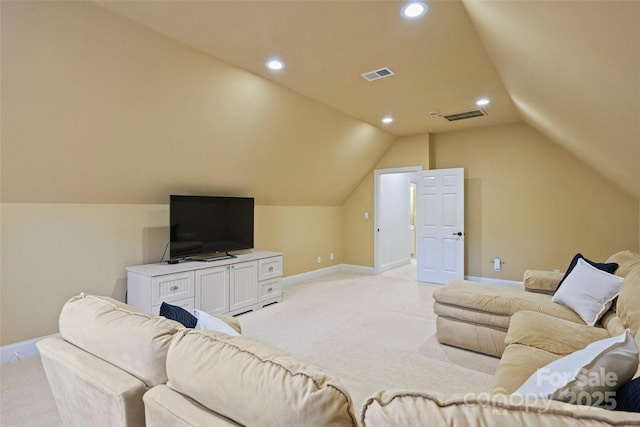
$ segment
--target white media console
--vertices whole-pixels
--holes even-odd
[[[238,255],[234,258],[206,262],[191,261],[175,264],[159,263],[127,267],[127,303],[140,311],[157,315],[163,302],[183,307],[192,313],[196,309],[210,313],[217,313],[234,315],[261,308],[274,303],[282,301],[282,254],[277,252],[256,250]]]

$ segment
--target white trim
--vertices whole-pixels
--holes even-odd
[[[347,264],[342,264],[342,268],[341,271],[347,273],[355,273],[360,274],[375,275],[375,272],[373,267],[369,267],[357,265]]]
[[[346,272],[351,273],[368,274],[373,275],[374,273],[373,267],[345,264],[339,264],[333,266],[315,270],[291,276],[288,276],[281,279],[282,288],[286,287],[296,285],[305,281],[315,279],[335,273]]]
[[[406,257],[408,258],[398,260],[389,264],[380,267],[380,273],[393,269],[406,265],[410,263],[411,263],[411,257]]]
[[[524,283],[519,281],[515,281],[499,279],[481,277],[473,276],[466,276],[465,279],[471,281],[487,284],[509,287],[521,290],[524,290]]]
[[[39,351],[38,351],[35,343],[47,337],[40,337],[3,346],[0,346],[0,365],[4,365],[26,359],[39,356]]]

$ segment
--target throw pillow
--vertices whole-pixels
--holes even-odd
[[[171,320],[177,321],[187,328],[195,328],[198,319],[186,310],[181,307],[163,302],[161,306],[159,315]]]
[[[623,278],[611,274],[594,267],[582,259],[578,259],[576,265],[566,278],[562,287],[558,289],[551,300],[567,307],[578,313],[588,326],[593,326],[609,308],[619,292]]]
[[[598,263],[591,261],[583,256],[580,252],[574,256],[563,277],[560,281],[556,289],[557,290],[562,284],[566,278],[571,272],[575,267],[579,259],[582,259],[591,265],[601,270],[614,275],[619,265],[616,263]]]
[[[616,403],[615,410],[631,412],[640,412],[640,376],[624,384],[621,388],[616,391]]]
[[[612,406],[616,389],[633,377],[638,366],[638,348],[628,328],[621,335],[593,342],[583,349],[570,354],[555,361],[536,371],[514,394],[545,399],[551,399],[576,404],[595,406],[599,405]]]
[[[197,318],[197,323],[195,326],[195,330],[210,330],[223,333],[232,336],[239,336],[240,334],[228,324],[222,320],[206,312],[195,309],[194,311]]]

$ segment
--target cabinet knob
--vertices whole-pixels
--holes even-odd
[[[272,292],[273,289],[272,288],[268,288],[267,290],[268,292]]]
[[[179,289],[180,288],[176,285],[174,285],[170,287],[171,292],[172,291],[175,291]]]
[[[269,270],[271,273],[274,269],[275,268],[271,266],[270,268],[269,266]]]

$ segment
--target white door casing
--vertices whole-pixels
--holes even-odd
[[[443,284],[453,280],[460,280],[464,278],[464,169],[460,168],[423,171],[419,177],[417,185],[417,216],[416,220],[417,234],[417,276],[419,281]]]

